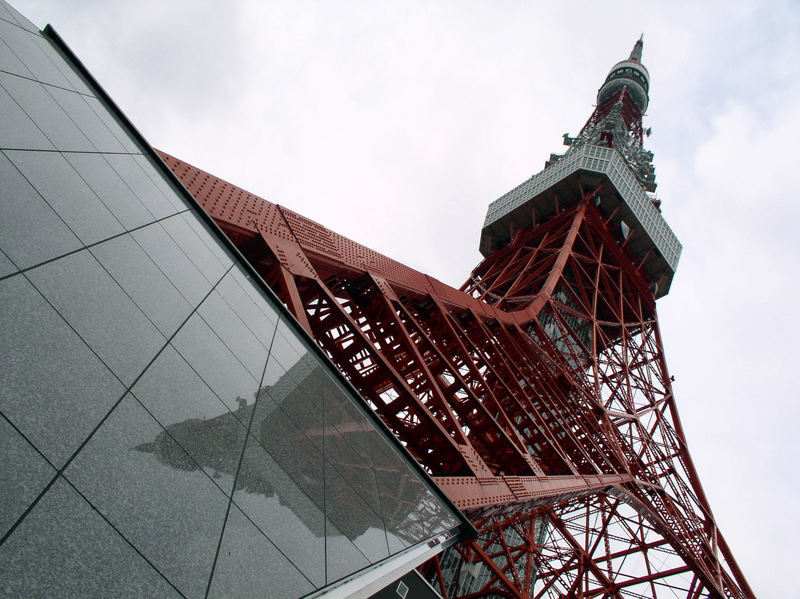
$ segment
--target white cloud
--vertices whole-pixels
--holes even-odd
[[[792,316],[800,286],[797,276],[799,243],[796,231],[800,210],[795,190],[796,154],[792,149],[800,133],[800,84],[787,91],[778,109],[766,116],[759,108],[765,101],[758,95],[721,102],[719,113],[710,121],[710,136],[687,158],[669,166],[667,174],[675,205],[669,210],[686,247],[671,296],[660,306],[670,364],[678,379],[677,392],[690,446],[719,522],[754,589],[765,596],[782,594],[784,582],[773,578],[771,572],[791,570],[791,558],[780,552],[771,552],[772,569],[762,562],[767,547],[785,544],[787,531],[800,528],[793,498],[800,487],[800,476],[792,465],[800,456],[794,428],[800,417],[800,403],[794,375],[800,324]]]

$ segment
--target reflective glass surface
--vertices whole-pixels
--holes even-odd
[[[15,265],[11,261],[0,249],[0,278],[4,277],[15,272],[17,269]]]
[[[161,224],[170,237],[181,249],[208,281],[217,283],[221,278],[232,266],[232,259],[218,247],[218,242],[214,242],[197,217],[186,213],[182,213],[165,220]]]
[[[34,33],[38,33],[38,28],[12,6],[3,1],[0,5],[6,13],[8,13],[11,17],[10,21],[14,22],[22,28]]]
[[[124,232],[121,224],[60,153],[35,151],[8,151],[6,155],[33,187],[84,244],[94,243]]]
[[[142,169],[134,156],[125,154],[107,154],[103,156],[119,178],[123,180],[127,186],[155,219],[160,219],[174,214],[178,211],[172,203],[168,201]]]
[[[179,593],[63,479],[59,479],[8,539],[0,548],[0,562],[3,566],[0,576],[0,596],[12,597],[180,597]]]
[[[388,556],[388,547],[386,539],[384,521],[378,505],[376,510],[374,505],[378,502],[375,475],[351,454],[346,457],[355,459],[344,459],[340,452],[334,460],[326,460],[325,472],[326,509],[329,517],[349,540],[373,563]],[[331,456],[333,452],[326,441],[326,456]],[[350,474],[351,470],[360,472],[363,476]]]
[[[386,521],[387,538],[392,552],[413,544],[417,539],[429,537],[436,532],[456,525],[456,520],[444,507],[440,499],[424,485],[418,476],[400,456],[394,448],[382,444],[374,448],[375,469],[383,514]]]
[[[65,59],[66,53],[0,0],[0,311],[0,564],[0,596],[124,596],[301,597],[457,526],[451,512],[321,355],[248,267],[235,254],[120,114],[111,110],[85,73]]]
[[[176,192],[178,188],[172,182],[168,182],[159,171],[153,158],[140,153],[136,153],[132,155],[133,160],[138,164],[141,170],[163,197],[169,205],[171,205],[176,212],[184,210],[189,206],[181,196]],[[98,110],[100,109],[99,100],[94,99],[98,104]]]
[[[0,4],[0,19],[8,21],[14,24],[15,20],[9,6],[5,4]]]
[[[3,458],[0,462],[0,495],[3,499],[0,503],[0,537],[4,536],[11,527],[56,474],[55,469],[4,419],[0,417],[0,454]]]
[[[85,250],[53,261],[29,271],[27,275],[50,303],[68,323],[91,347],[109,368],[126,384],[131,384],[165,342],[165,338],[132,300],[120,287],[89,251]]]
[[[61,54],[60,50],[39,35],[35,35],[35,39],[36,43],[43,53],[65,79],[69,83],[65,86],[69,89],[74,90],[84,95],[87,100],[94,99],[93,93],[84,78],[68,65]]]
[[[228,503],[228,499],[191,458],[130,394],[120,404],[63,474],[135,547],[184,593],[194,596],[203,595],[210,574]]]
[[[217,334],[196,312],[181,329],[172,341],[174,347],[223,403],[247,426],[250,414],[243,409],[248,405],[252,406],[258,387],[258,379],[252,376],[245,367],[224,343]],[[265,352],[260,358],[266,359]]]
[[[0,147],[7,148],[23,148],[42,149],[53,148],[53,144],[48,139],[41,130],[4,88],[0,87],[0,114],[4,115],[3,126],[0,130]]]
[[[328,520],[326,531],[326,572],[328,585],[346,576],[354,571],[368,566],[370,562],[337,527]]]
[[[262,295],[258,293],[251,276],[237,266],[230,271],[220,282],[215,291],[225,304],[225,309],[238,316],[253,336],[267,348],[271,347],[276,326],[279,317],[276,307]]]
[[[0,24],[0,33],[10,50],[24,65],[24,69],[10,71],[51,85],[71,88],[70,84],[63,74],[55,65],[52,59],[55,51],[47,45],[41,45],[38,41],[43,41],[38,35],[3,20]]]
[[[245,368],[255,381],[259,381],[263,372],[266,354],[268,350],[265,343],[269,343],[269,337],[263,341],[257,338],[236,313],[232,310],[229,304],[219,291],[212,294],[203,302],[198,311],[204,322],[213,330],[217,332],[220,340]],[[223,281],[229,279],[230,273]]]
[[[26,268],[80,248],[82,243],[52,208],[47,204],[13,164],[6,158],[5,154],[0,154],[0,175],[3,183],[0,187],[0,249],[20,268]]]
[[[92,96],[83,96],[83,98],[92,110],[103,123],[115,140],[121,144],[126,152],[135,153],[140,152],[140,149],[130,134],[123,130],[117,119],[109,112],[105,110],[100,100]]]
[[[202,274],[184,251],[169,235],[160,221],[132,232],[132,236],[143,250],[164,274],[171,280],[173,284],[191,305],[197,306],[212,289],[213,283]]]
[[[88,139],[91,147],[98,151],[112,153],[125,152],[125,147],[113,134],[92,109],[83,95],[60,87],[49,87],[47,91],[80,130],[84,137]],[[68,149],[60,147],[54,142],[59,149]],[[71,150],[80,148],[67,148]],[[78,145],[74,143],[70,145]]]
[[[0,84],[5,90],[35,123],[48,139],[57,149],[65,151],[84,151],[92,149],[92,145],[88,139],[54,98],[59,96],[70,95],[80,99],[78,94],[54,87],[44,85],[36,81],[19,76],[0,73]]]
[[[325,586],[325,519],[323,511],[277,463],[254,437],[249,436],[236,483],[234,502],[290,561],[317,587]]]
[[[124,387],[111,371],[22,275],[16,275],[0,282],[0,353],[0,381],[0,409],[29,440],[49,459],[60,468],[124,392]]]
[[[280,599],[300,596],[314,590],[314,586],[261,532],[235,505],[231,507],[209,591],[209,597],[248,599],[254,597],[262,597],[266,599]]]
[[[33,77],[30,72],[13,52],[9,46],[0,39],[0,70],[11,73],[18,74],[28,77]],[[4,32],[8,32],[13,25],[0,19],[0,36]]]
[[[90,251],[123,290],[165,337],[170,337],[192,312],[192,307],[167,277],[147,255],[131,236],[126,234],[112,239],[92,247]]]
[[[127,230],[133,229],[151,222],[154,218],[128,186],[111,168],[105,157],[101,154],[95,153],[70,153],[63,155],[66,159],[97,196]]]
[[[141,403],[198,466],[203,469],[225,493],[230,494],[243,449],[248,418],[246,414],[235,416],[172,346],[165,349],[137,382],[132,391]],[[243,405],[242,410],[248,411],[247,407]]]

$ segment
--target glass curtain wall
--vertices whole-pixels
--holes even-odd
[[[315,348],[197,211],[133,131],[57,46],[8,5],[0,1],[0,349],[0,596],[149,596],[300,597],[460,525],[462,520],[379,426]]]

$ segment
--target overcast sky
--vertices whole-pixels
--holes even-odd
[[[647,118],[664,216],[685,246],[670,294],[659,301],[660,323],[689,447],[720,526],[757,595],[764,597],[800,597],[795,578],[800,454],[798,390],[795,369],[800,370],[796,308],[800,214],[797,179],[800,131],[800,4],[796,2],[467,2],[313,2],[302,0],[267,2],[11,0],[12,4],[39,26],[51,23],[152,145],[457,287],[479,261],[478,240],[487,204],[541,169],[550,152],[561,152],[562,133],[576,134],[590,114],[598,87],[613,64],[624,58],[644,31],[644,62],[651,74],[651,102]]]

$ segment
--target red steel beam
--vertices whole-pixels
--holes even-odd
[[[534,500],[561,497],[565,495],[599,490],[635,481],[631,475],[612,475],[550,476],[537,477],[533,476],[526,477],[522,476],[486,477],[433,477],[438,486],[443,490],[459,509],[466,511],[491,506],[501,506],[513,503],[525,503]]]

